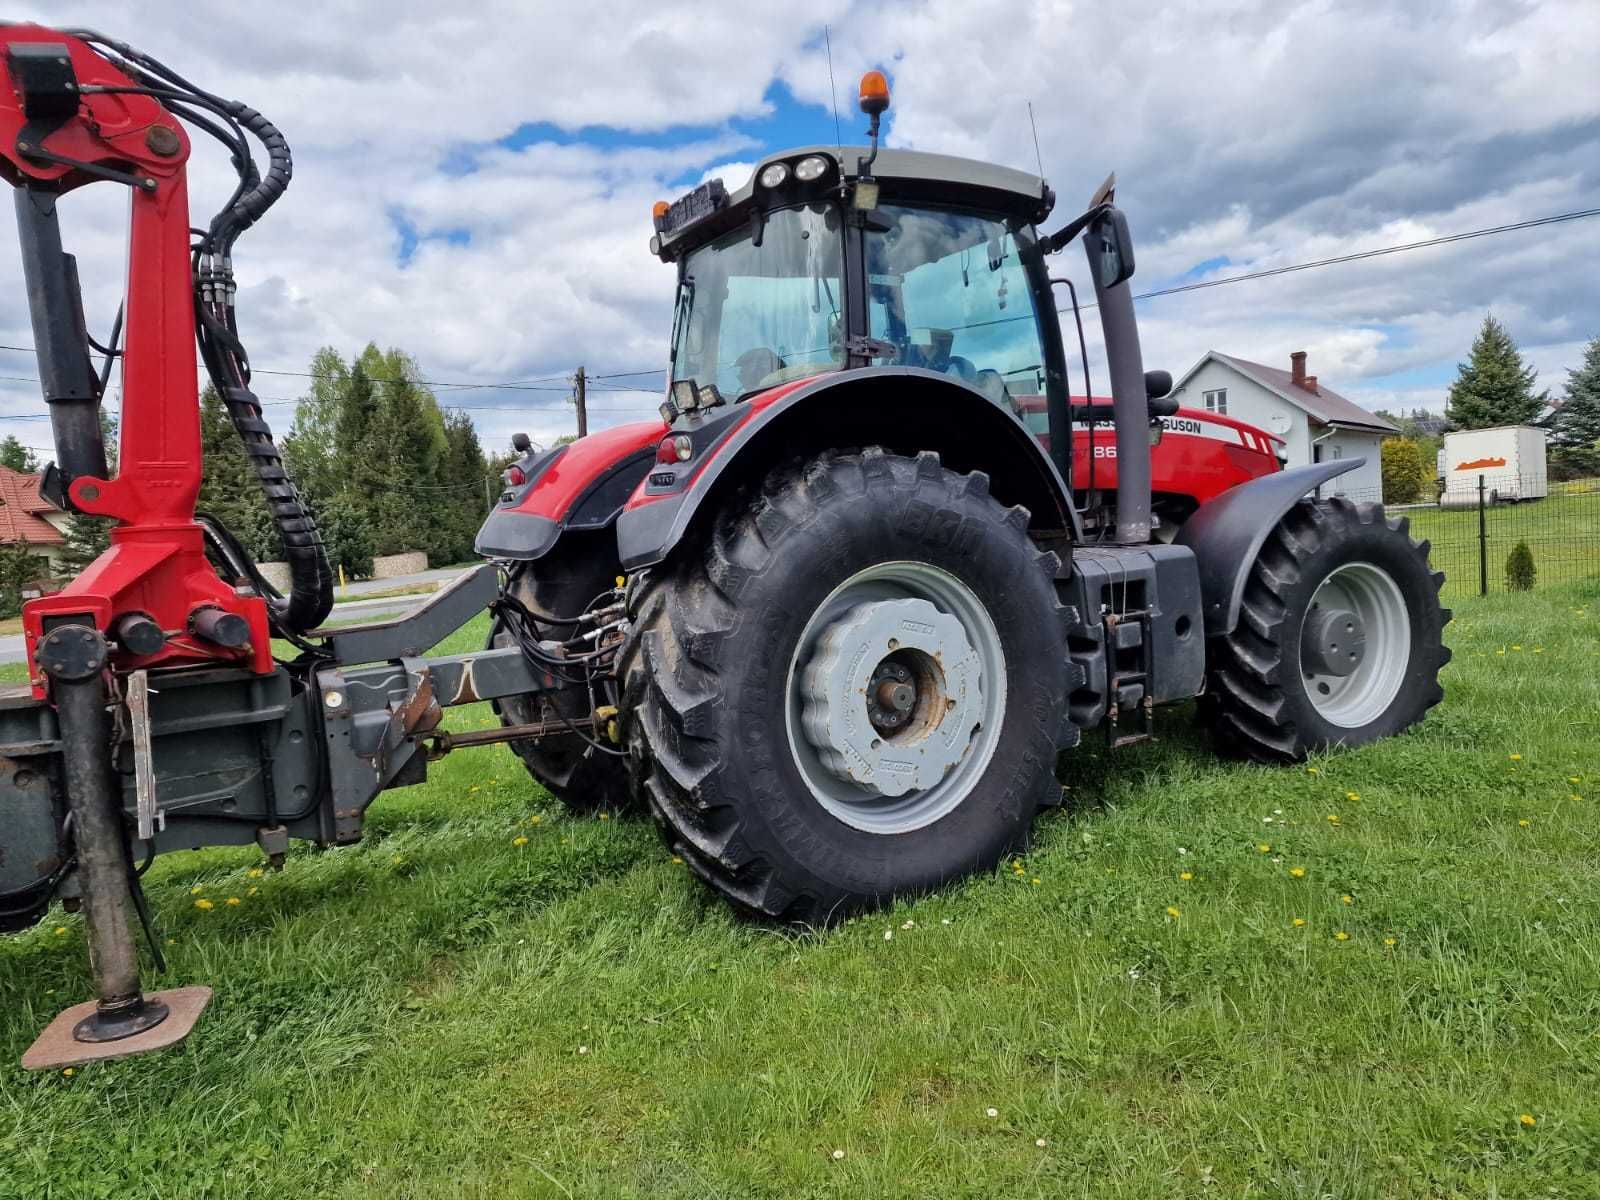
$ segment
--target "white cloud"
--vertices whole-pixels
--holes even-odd
[[[256,10],[195,10],[166,1],[143,6],[136,22],[112,3],[23,4],[21,17],[93,25],[136,43],[203,85],[258,107],[282,127],[296,151],[296,180],[281,204],[240,243],[241,320],[258,364],[299,368],[323,342],[351,352],[370,338],[409,349],[436,380],[506,380],[649,366],[664,360],[672,272],[647,254],[650,204],[713,172],[737,187],[765,150],[729,123],[763,116],[774,81],[825,110],[831,101],[820,29],[829,21],[847,137],[860,135],[853,81],[866,66],[887,66],[895,86],[890,142],[1034,167],[1025,102],[1034,103],[1045,170],[1061,197],[1057,220],[1070,216],[1112,168],[1139,245],[1140,287],[1154,287],[1223,256],[1222,276],[1592,205],[1600,178],[1600,94],[1581,84],[1600,76],[1600,7],[1589,1],[1398,6],[1241,0],[1215,5],[866,0],[862,3],[695,5],[668,0],[587,6],[502,0],[468,9],[337,0],[277,21]],[[1180,371],[1211,346],[1274,363],[1305,347],[1319,376],[1349,394],[1411,393],[1385,377],[1447,368],[1462,356],[1486,309],[1504,318],[1553,387],[1582,341],[1600,332],[1600,302],[1590,265],[1600,257],[1599,220],[1150,301],[1140,307],[1148,363]],[[100,184],[64,204],[95,330],[105,330],[120,295],[122,195]],[[572,424],[562,392],[443,391],[442,401],[472,405],[490,443],[520,426],[546,438]],[[226,165],[203,139],[193,164],[197,216],[229,186]],[[652,411],[654,395],[596,390],[595,426]],[[19,285],[0,290],[0,343],[31,343]],[[30,385],[0,380],[0,413],[42,409]],[[0,279],[19,279],[14,247],[0,236]],[[402,265],[397,217],[422,237]],[[4,355],[0,375],[33,375],[28,358]],[[262,378],[263,393],[292,397],[299,381]],[[1,425],[46,445],[45,427]],[[500,142],[532,127],[517,150]]]

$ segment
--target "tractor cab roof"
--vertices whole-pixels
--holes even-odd
[[[755,214],[802,203],[823,201],[855,189],[863,178],[859,165],[870,155],[867,146],[799,146],[761,159],[745,184],[731,193],[721,179],[709,180],[675,202],[657,204],[651,249],[664,261],[678,261],[685,253],[751,220]],[[999,214],[1024,222],[1041,222],[1053,208],[1055,195],[1045,180],[1030,173],[976,160],[912,150],[879,148],[866,176],[878,185],[881,203],[951,206]]]

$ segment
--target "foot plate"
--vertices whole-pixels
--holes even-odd
[[[22,1057],[21,1064],[24,1069],[37,1070],[54,1069],[129,1056],[167,1048],[180,1042],[190,1033],[212,996],[212,989],[203,985],[149,993],[146,999],[162,1001],[170,1014],[158,1024],[137,1034],[116,1041],[93,1043],[76,1041],[73,1036],[74,1026],[95,1012],[96,1001],[88,1001],[63,1011],[46,1028]]]

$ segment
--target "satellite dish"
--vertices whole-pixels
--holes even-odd
[[[1283,434],[1290,430],[1292,423],[1291,417],[1285,413],[1279,412],[1271,415],[1269,422],[1273,432]]]

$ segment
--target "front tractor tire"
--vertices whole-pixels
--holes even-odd
[[[1057,560],[1028,539],[1026,509],[1004,507],[989,496],[987,476],[946,471],[931,452],[908,458],[873,450],[827,455],[773,473],[753,495],[719,513],[706,535],[644,581],[632,596],[633,628],[622,659],[624,738],[637,782],[669,847],[704,881],[748,914],[813,926],[992,867],[1026,837],[1040,803],[1060,796],[1053,771],[1070,675],[1054,581]]]
[[[1428,567],[1428,544],[1411,540],[1407,519],[1388,520],[1380,506],[1336,499],[1298,502],[1272,529],[1249,574],[1237,629],[1211,642],[1207,701],[1216,735],[1224,746],[1261,761],[1297,761],[1326,749],[1361,745],[1407,730],[1443,698],[1438,672],[1452,657],[1441,636],[1450,615],[1437,598],[1444,577]]]

